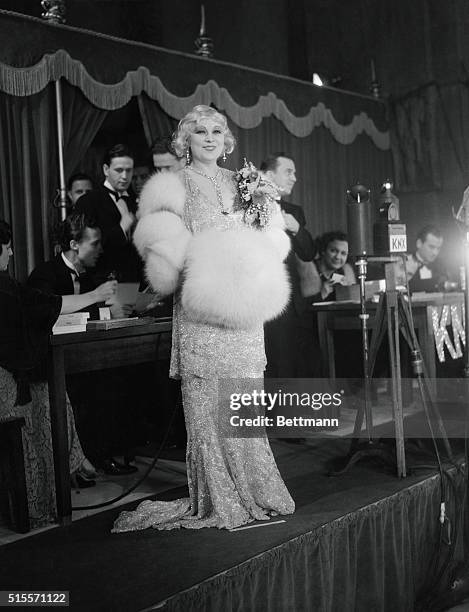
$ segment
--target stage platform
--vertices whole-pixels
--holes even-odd
[[[343,439],[299,444],[278,441],[273,444],[281,471],[297,505],[295,515],[273,519],[270,523],[253,523],[249,529],[226,531],[216,529],[163,531],[152,530],[119,534],[110,534],[113,522],[121,507],[0,547],[0,590],[69,590],[71,610],[112,612],[150,610],[219,612],[224,611],[281,611],[344,612],[413,611],[417,595],[430,575],[440,536],[440,476],[434,469],[418,470],[401,481],[379,463],[360,464],[341,477],[326,476],[327,462],[347,451],[349,442]],[[188,494],[184,487],[162,494],[159,499],[173,499]],[[457,489],[464,478],[456,467],[448,467]],[[447,508],[454,517],[454,487],[444,486],[449,490]]]

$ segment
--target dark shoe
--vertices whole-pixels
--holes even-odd
[[[80,473],[77,472],[71,475],[71,484],[73,488],[79,489],[83,489],[92,487],[96,485],[96,481],[92,479],[88,479],[83,477]]]
[[[110,459],[105,459],[102,463],[101,468],[105,474],[110,475],[116,476],[120,476],[132,474],[139,470],[134,466],[128,465],[130,466],[123,465],[112,458]]]
[[[138,468],[130,463],[130,461],[134,461],[135,457],[125,457],[124,459],[124,463],[122,463],[113,458],[113,462],[120,468],[118,469],[124,470],[129,474],[138,472]]]

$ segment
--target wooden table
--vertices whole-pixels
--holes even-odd
[[[350,302],[335,302],[323,304],[319,303],[313,306],[313,310],[317,313],[318,321],[319,340],[322,358],[322,374],[323,378],[335,377],[335,361],[334,332],[342,330],[361,330],[361,322],[358,316],[360,311],[360,303]],[[464,298],[462,293],[448,293],[437,296],[429,296],[429,299],[412,299],[412,310],[414,325],[418,338],[423,358],[430,381],[436,378],[436,354],[431,311],[431,307],[449,304],[463,304]],[[367,302],[367,311],[370,316],[368,323],[369,330],[373,330],[377,303]],[[361,344],[356,358],[361,358]]]
[[[58,519],[61,524],[71,523],[71,497],[66,406],[66,374],[90,371],[156,361],[158,348],[158,339],[163,333],[172,331],[172,319],[155,319],[154,323],[102,331],[90,331],[77,333],[54,335],[50,337],[48,375],[52,434]]]

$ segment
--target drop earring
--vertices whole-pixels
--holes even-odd
[[[224,150],[222,158],[224,163],[225,162],[226,162],[227,157],[226,152],[226,150]]]
[[[186,150],[186,165],[189,165],[191,161],[190,147],[189,149],[189,146]]]

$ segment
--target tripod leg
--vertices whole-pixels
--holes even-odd
[[[374,322],[373,333],[370,347],[368,373],[369,377],[371,377],[376,359],[376,355],[385,332],[385,305],[384,298],[384,294],[381,298],[376,311]],[[351,451],[355,448],[358,443],[360,437],[360,433],[362,428],[365,411],[365,405],[360,403],[354,425],[352,445]]]
[[[378,352],[383,340],[386,331],[387,321],[386,317],[385,317],[387,306],[386,294],[382,294],[376,313],[370,348],[369,365],[369,373],[371,377],[373,373]]]
[[[397,304],[395,295],[392,299],[393,304],[388,303],[387,311],[388,329],[389,353],[392,377],[393,414],[396,439],[396,458],[398,477],[406,477],[406,466],[404,442],[403,410],[402,403],[401,371],[400,366],[399,333],[399,322]]]
[[[391,354],[393,381],[393,413],[394,421],[399,423],[396,428],[396,453],[391,453],[384,445],[369,438],[366,443],[360,443],[359,438],[366,406],[360,405],[356,415],[352,442],[349,454],[346,458],[345,466],[341,466],[341,469],[329,473],[330,476],[336,476],[344,473],[355,463],[362,458],[372,456],[379,457],[395,469],[397,464],[397,476],[405,476],[406,472],[404,448],[402,416],[402,405],[395,410],[396,399],[400,381],[400,371],[396,374],[396,355],[395,340],[398,335],[398,320],[396,308],[392,309],[387,299],[387,294],[383,294],[377,309],[375,317],[371,347],[371,366],[366,373],[370,375],[373,369],[377,353],[387,329]],[[397,353],[399,351],[397,343]]]

